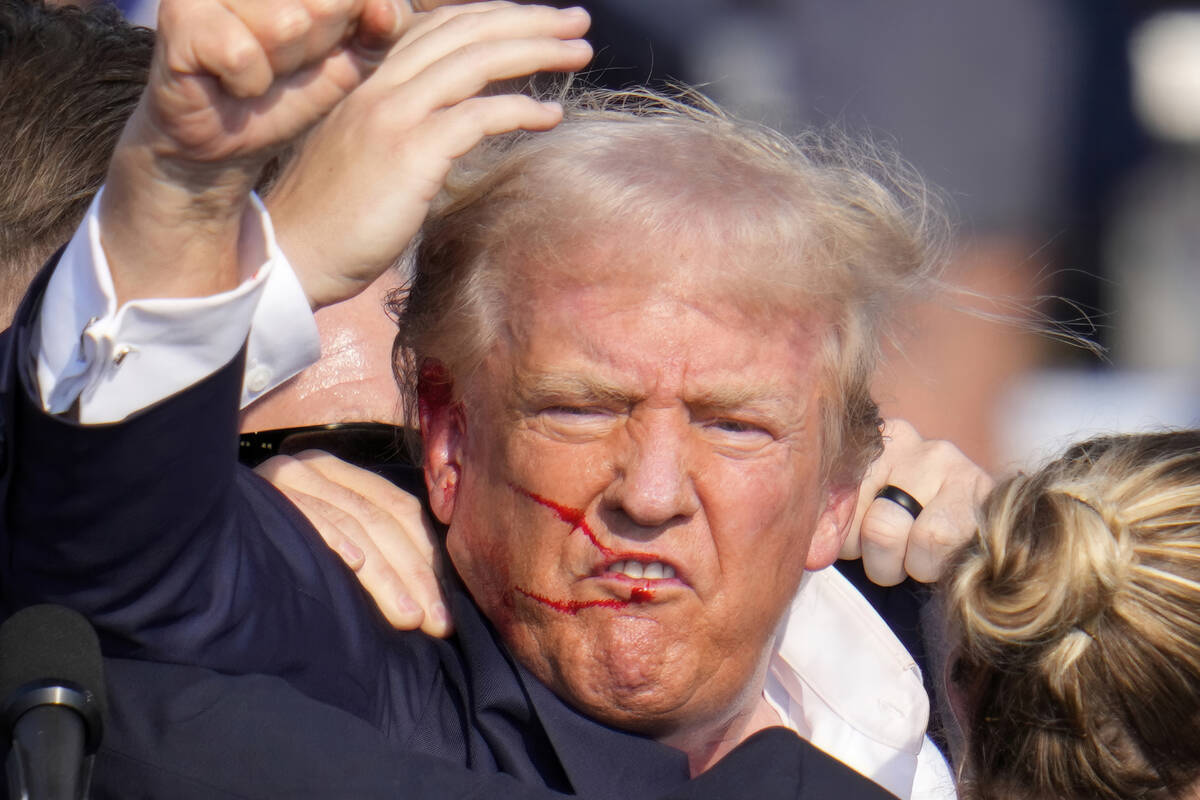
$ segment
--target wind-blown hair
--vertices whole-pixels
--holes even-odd
[[[842,137],[807,134],[796,140],[730,116],[696,94],[669,98],[649,91],[568,90],[562,99],[566,118],[554,131],[492,138],[457,163],[413,253],[413,283],[392,303],[400,323],[394,362],[412,412],[419,366],[432,358],[446,367],[457,389],[478,368],[504,325],[508,293],[526,292],[531,280],[589,280],[601,276],[566,273],[582,268],[580,254],[626,253],[618,262],[630,267],[627,254],[685,242],[720,253],[725,274],[719,280],[730,301],[748,310],[820,311],[831,325],[824,353],[829,384],[823,411],[826,474],[855,481],[881,448],[877,407],[869,393],[883,320],[899,296],[926,285],[934,269],[945,217],[931,211],[929,192],[897,159]],[[536,265],[520,272],[520,285],[509,279],[519,265]]]
[[[967,737],[964,796],[1004,799],[1173,798],[1195,786],[1200,775],[1200,431],[1105,437],[1080,444],[1035,474],[1017,476],[997,488],[986,502],[979,534],[958,556],[945,585],[951,626],[961,637],[961,655],[955,674],[964,696]]]

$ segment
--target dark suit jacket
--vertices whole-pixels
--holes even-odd
[[[447,761],[405,751],[358,718],[305,697],[278,678],[266,676],[226,676],[198,668],[121,659],[105,659],[111,709],[103,745],[97,757],[92,796],[94,800],[268,798],[296,800],[344,797],[366,800],[389,798],[547,800],[568,796],[501,773],[467,769]],[[886,797],[882,791],[856,794],[857,777],[783,728],[772,728],[755,735],[700,777],[665,794],[670,800],[754,797],[763,800],[829,796],[826,792],[850,790],[846,797]]]
[[[555,696],[513,660],[462,586],[452,580],[447,592],[458,633],[448,642],[390,629],[350,573],[295,508],[270,485],[236,464],[237,403],[243,367],[236,361],[209,378],[118,425],[83,426],[41,412],[30,375],[33,321],[45,275],[32,288],[0,353],[0,400],[4,417],[4,510],[0,578],[6,612],[36,602],[59,602],[84,612],[96,625],[107,657],[193,665],[221,672],[276,676],[304,695],[367,723],[399,754],[434,758],[485,774],[505,773],[524,784],[593,797],[654,797],[680,790],[688,775],[684,754],[656,742],[592,722]],[[783,775],[793,776],[797,796],[887,797],[878,787],[793,737],[765,736],[767,751],[789,741]],[[295,704],[286,716],[294,728],[315,712]],[[179,674],[145,678],[160,696]]]

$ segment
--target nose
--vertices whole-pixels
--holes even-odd
[[[678,518],[686,518],[696,513],[700,507],[689,457],[688,422],[669,418],[660,418],[631,421],[627,444],[617,466],[617,478],[610,488],[609,501],[634,524],[643,527],[660,527]]]

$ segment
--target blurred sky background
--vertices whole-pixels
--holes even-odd
[[[984,466],[1002,472],[1037,459],[1088,433],[1200,423],[1200,4],[1114,0],[582,0],[594,19],[591,40],[599,52],[588,80],[612,86],[671,80],[694,84],[739,114],[788,131],[832,124],[889,142],[948,196],[957,231],[946,278],[952,284],[1000,301],[988,302],[960,292],[934,297],[905,313],[906,324],[876,392],[886,414],[907,417],[928,437],[949,438]],[[1036,323],[1042,316],[1070,326],[1108,348],[1103,358],[1021,329],[1020,318]],[[130,18],[150,25],[154,13],[139,0],[121,0]],[[1009,317],[1007,322],[988,321],[957,309],[963,305]],[[1096,327],[1078,322],[1083,311]]]

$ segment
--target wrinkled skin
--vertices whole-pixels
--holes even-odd
[[[821,485],[819,318],[743,315],[711,283],[679,280],[678,267],[658,266],[658,280],[641,276],[523,289],[507,333],[453,405],[443,396],[425,396],[426,469],[435,513],[450,526],[447,543],[452,560],[476,599],[520,660],[555,691],[594,718],[674,744],[691,753],[718,739],[747,734],[746,722],[762,711],[761,686],[774,628],[796,589],[804,568],[823,568],[836,558],[852,514],[855,488]],[[674,569],[675,578],[631,578],[610,568],[635,556],[642,562],[660,561]]]

